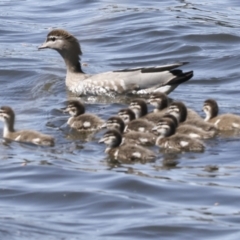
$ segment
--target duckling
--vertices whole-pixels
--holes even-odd
[[[186,135],[177,133],[175,132],[176,130],[175,126],[172,120],[168,118],[162,118],[164,119],[160,120],[158,124],[153,130],[155,130],[161,135],[157,138],[156,143],[156,145],[169,151],[177,152],[188,151],[200,152],[204,151],[205,147],[203,143],[199,140],[198,139],[194,139]]]
[[[3,137],[4,138],[13,141],[29,143],[42,146],[54,146],[54,137],[32,130],[20,130],[16,131],[14,128],[15,118],[15,114],[12,108],[8,106],[2,106],[0,109],[0,120],[4,122]]]
[[[214,124],[215,127],[220,130],[225,131],[229,130],[240,129],[240,116],[233,114],[229,113],[220,115],[218,115],[219,110],[217,102],[213,99],[207,99],[204,103],[203,110],[205,113],[206,114],[205,121]]]
[[[114,117],[110,117],[106,122],[105,126],[109,129],[117,129],[122,135],[122,142],[126,144],[130,143],[142,145],[154,145],[156,141],[156,137],[154,134],[150,133],[143,132],[131,131],[123,133],[125,128],[125,124],[121,117],[116,116],[112,116]]]
[[[62,29],[54,29],[48,33],[46,40],[42,45],[38,47],[39,50],[48,48],[56,50],[61,55],[65,62],[67,70],[66,80],[66,84],[70,91],[78,95],[103,95],[114,96],[118,94],[124,94],[128,93],[135,94],[148,94],[154,91],[164,92],[168,94],[176,88],[180,84],[191,79],[193,75],[193,71],[191,71],[184,73],[179,69],[175,69],[187,63],[185,62],[161,66],[141,68],[126,69],[106,72],[93,75],[85,74],[81,68],[80,57],[82,53],[80,45],[77,39],[70,33]]]
[[[151,122],[155,124],[159,121],[160,118],[164,115],[165,111],[159,111],[148,113],[148,109],[146,101],[143,99],[135,99],[131,101],[129,107],[134,112],[137,119],[140,118]]]
[[[188,124],[188,121],[186,121],[188,112],[186,106],[181,102],[172,102],[168,109],[168,113],[172,115],[176,118],[179,125],[176,130],[178,133],[185,134],[193,138],[206,139],[214,137],[216,135],[216,131],[212,130],[210,131],[206,131],[198,127],[198,123],[197,119],[195,120],[196,124],[194,125]]]
[[[118,112],[118,116],[122,118],[126,125],[124,132],[131,131],[146,132],[150,133],[151,132],[154,125],[153,123],[141,118],[136,119],[135,116],[134,112],[130,109],[122,109]]]
[[[148,149],[138,145],[134,144],[122,144],[121,146],[122,141],[122,137],[120,132],[115,129],[112,129],[107,131],[104,135],[99,141],[99,143],[100,143],[104,142],[107,146],[105,152],[109,155],[111,159],[118,160],[124,163],[130,163],[138,161],[143,163],[147,162],[152,161],[156,158],[156,156],[154,152]]]
[[[66,109],[65,108],[64,112],[68,112],[71,116],[68,120],[67,124],[70,126],[70,127],[82,132],[88,132],[95,131],[101,129],[103,124],[104,124],[104,120],[93,114],[85,113],[85,108],[83,104],[80,101],[76,100],[70,100],[72,101],[68,101]]]

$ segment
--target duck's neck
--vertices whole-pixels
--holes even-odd
[[[158,102],[157,110],[161,111],[168,107],[168,99],[163,99],[159,104]]]
[[[67,73],[83,73],[80,62],[80,58],[78,54],[79,53],[74,52],[74,50],[70,50],[70,49],[67,51],[59,51],[60,54],[63,58],[65,62],[67,70]]]
[[[8,121],[4,120],[4,124],[3,135],[4,138],[8,136],[10,132],[11,133],[15,131],[14,128],[14,121],[10,120],[12,121]]]
[[[70,89],[71,89],[78,85],[80,81],[85,79],[86,77],[83,71],[82,70],[79,55],[75,52],[73,50],[71,51],[63,51],[59,52],[60,54],[63,58],[65,62],[66,66],[67,73],[66,74],[66,86]]]
[[[206,116],[204,120],[205,121],[207,122],[208,121],[212,118],[212,116],[210,112],[209,111],[205,111]]]

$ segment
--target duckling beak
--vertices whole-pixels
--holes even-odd
[[[69,112],[69,108],[67,107],[63,108],[60,108],[60,110],[64,113],[68,113]]]
[[[38,50],[44,49],[48,48],[47,42],[45,42],[37,48],[39,49]]]
[[[104,137],[102,138],[97,142],[100,143],[104,143],[105,139]]]
[[[152,129],[152,131],[156,131],[158,128],[158,126],[154,126]]]

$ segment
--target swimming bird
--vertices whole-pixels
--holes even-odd
[[[164,118],[159,121],[159,122],[157,126],[155,126],[153,130],[157,130],[159,134],[159,136],[156,141],[156,145],[168,151],[175,152],[189,151],[200,152],[204,151],[205,147],[203,143],[199,140],[198,139],[194,139],[186,135],[178,133],[176,133],[176,128],[173,122],[170,118]]]
[[[240,129],[240,116],[233,114],[229,113],[218,115],[219,109],[217,102],[213,99],[207,99],[204,103],[203,110],[205,113],[206,114],[205,121],[213,124],[217,129],[225,131],[229,130]]]
[[[106,121],[105,126],[108,129],[117,129],[122,135],[122,142],[125,144],[129,144],[129,143],[141,145],[155,145],[156,140],[156,136],[154,134],[145,132],[132,131],[126,132],[124,134],[125,125],[124,121],[118,116],[112,116]]]
[[[14,127],[15,121],[15,114],[12,108],[8,106],[2,106],[0,109],[0,120],[4,122],[3,134],[3,138],[13,141],[21,142],[30,143],[37,145],[46,146],[54,146],[54,137],[32,130],[20,130],[16,131]]]
[[[123,109],[119,110],[118,115],[118,116],[122,118],[126,125],[124,132],[132,131],[145,132],[151,132],[153,127],[154,127],[154,123],[151,122],[141,118],[136,119],[135,114],[130,108],[125,108],[127,109]]]
[[[103,120],[99,117],[93,114],[87,113],[85,113],[85,108],[83,104],[83,103],[78,100],[70,100],[69,102],[68,100],[67,107],[62,111],[67,112],[72,116],[68,119],[67,125],[68,124],[70,127],[82,132],[88,132],[95,131],[101,129],[103,124],[104,124],[104,120]]]
[[[146,120],[151,122],[155,124],[156,123],[158,122],[161,117],[163,117],[163,116],[165,112],[164,110],[162,111],[148,112],[148,109],[146,101],[143,99],[133,99],[130,103],[129,107],[135,114],[136,118],[138,118]]]
[[[107,131],[104,135],[99,141],[99,143],[104,143],[108,146],[107,147],[105,151],[110,157],[111,159],[118,160],[124,163],[130,163],[138,161],[143,163],[147,162],[152,161],[156,158],[156,156],[154,152],[148,149],[138,145],[134,144],[122,144],[121,146],[122,141],[122,137],[120,132],[115,129],[112,129]]]
[[[183,73],[181,69],[175,69],[187,63],[186,62],[176,63],[162,66],[126,69],[105,72],[93,75],[87,74],[83,72],[80,62],[80,57],[82,53],[80,45],[77,39],[71,34],[65,30],[61,29],[54,29],[48,33],[46,40],[42,45],[38,47],[39,50],[48,48],[56,50],[61,55],[65,62],[67,70],[66,79],[66,85],[70,91],[78,95],[103,95],[114,96],[120,94],[148,94],[157,91],[169,93],[175,89],[178,85],[191,79],[193,75],[193,71]]]
[[[189,124],[190,120],[186,122],[188,112],[186,107],[184,103],[180,102],[175,102],[171,103],[168,109],[168,113],[174,116],[177,120],[179,125],[178,126],[176,130],[179,133],[185,134],[193,138],[206,139],[214,137],[216,135],[217,131],[214,126],[210,125],[209,127],[209,131],[204,130],[201,126],[209,125],[209,123],[206,124],[204,121],[200,120],[199,121],[197,117],[193,122],[193,124]]]

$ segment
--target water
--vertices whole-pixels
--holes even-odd
[[[148,66],[183,61],[191,62],[183,67],[184,71],[194,70],[194,78],[171,93],[171,97],[185,102],[200,113],[203,101],[209,97],[215,98],[219,103],[222,112],[240,113],[239,95],[240,27],[239,2],[233,0],[207,1],[185,0],[157,1],[106,1],[70,1],[66,0],[42,1],[14,1],[6,0],[0,2],[0,57],[1,105],[9,105],[13,107],[17,115],[16,127],[34,129],[56,136],[56,144],[55,148],[44,148],[16,143],[4,144],[1,140],[0,149],[0,239],[98,239],[200,239],[239,239],[240,208],[239,203],[240,192],[239,176],[240,172],[239,153],[240,136],[223,136],[206,142],[206,151],[200,154],[194,153],[171,155],[158,154],[157,162],[145,164],[115,165],[110,163],[104,152],[104,146],[96,143],[101,136],[101,132],[87,140],[59,128],[68,118],[57,110],[64,106],[68,97],[72,96],[67,90],[64,83],[65,73],[64,63],[56,52],[49,50],[38,52],[37,48],[44,40],[50,29],[57,27],[66,29],[75,35],[81,42],[83,52],[84,72],[95,73],[127,67]],[[126,105],[123,99],[115,103],[108,100],[96,103],[85,99],[87,111],[95,113],[106,119]]]

